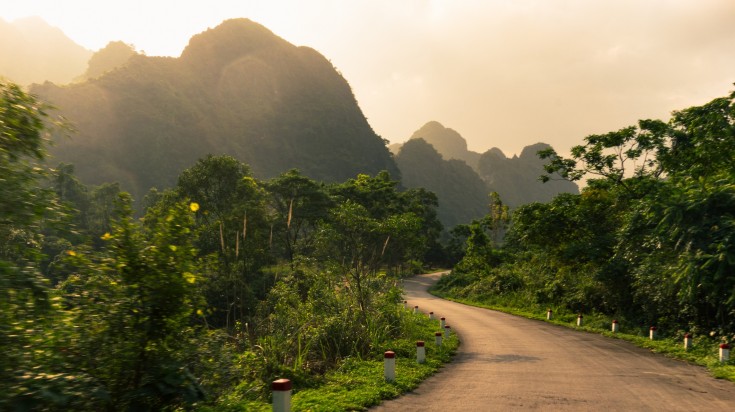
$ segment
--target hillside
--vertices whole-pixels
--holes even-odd
[[[458,224],[463,224],[482,217],[488,212],[489,196],[490,192],[484,182],[465,162],[455,159],[445,160],[434,147],[420,138],[410,140],[403,144],[395,158],[403,177],[402,183],[409,188],[417,188],[422,187],[435,193],[439,200],[439,206],[437,212],[439,219],[446,228],[450,228]]]
[[[524,147],[520,155],[509,158],[499,149],[493,148],[482,154],[478,162],[479,175],[487,184],[491,190],[499,193],[503,202],[512,207],[534,202],[547,202],[553,199],[558,193],[579,193],[578,187],[575,183],[564,180],[551,180],[546,183],[539,181],[539,177],[546,172],[542,169],[545,162],[536,155],[540,151],[550,147],[547,143],[538,143]]]
[[[543,161],[537,155],[538,151],[550,146],[540,143],[525,147],[520,155],[509,158],[499,149],[494,148],[482,154],[468,150],[466,140],[457,132],[432,120],[416,131],[406,143],[391,146],[407,187],[424,187],[435,192],[440,200],[439,215],[443,223],[450,227],[457,223],[466,223],[487,213],[489,192],[497,192],[505,204],[514,207],[533,202],[547,202],[560,193],[580,193],[576,183],[559,180],[543,183],[538,180],[543,173]]]
[[[92,52],[76,44],[59,29],[49,25],[41,19],[36,17],[31,17],[9,22],[0,19],[0,75],[16,83],[24,85],[49,81],[59,84],[66,84],[84,72]]]
[[[81,180],[90,184],[117,181],[137,198],[141,198],[150,187],[171,187],[180,172],[207,154],[229,154],[250,165],[255,176],[266,179],[292,168],[299,168],[306,176],[325,181],[341,181],[362,172],[373,174],[386,169],[397,179],[399,172],[383,140],[370,127],[360,109],[347,82],[325,57],[309,47],[297,47],[278,37],[264,27],[247,19],[232,19],[193,37],[179,59],[133,55],[125,65],[84,82],[64,87],[48,84],[36,86],[33,91],[59,108],[77,128],[71,139],[59,138],[52,152],[55,161],[73,163]]]

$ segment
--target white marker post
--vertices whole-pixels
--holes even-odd
[[[725,343],[723,343],[719,345],[719,360],[722,364],[723,363],[727,362],[729,359],[730,346]]]
[[[418,341],[416,342],[417,354],[417,363],[421,364],[425,362],[425,342],[423,341]]]
[[[435,319],[433,310],[432,312],[429,313],[429,318],[430,320],[434,320]]]
[[[582,314],[578,314],[577,322],[577,326],[579,327],[583,326],[583,316]]]
[[[291,398],[292,384],[289,379],[279,379],[272,382],[271,388],[273,397],[272,404],[272,408],[273,412],[290,412],[291,408]]]
[[[613,320],[612,323],[612,333],[617,333],[619,330],[619,324],[617,320]]]
[[[414,310],[413,312],[415,313],[419,313],[419,307],[417,304],[415,307],[414,305]]]
[[[546,316],[547,320],[551,320],[552,318],[553,312],[552,314],[552,309],[548,308],[550,309],[547,309],[547,313]]]
[[[684,336],[684,346],[687,351],[691,349],[692,345],[692,336],[690,333],[686,333]]]
[[[384,374],[385,380],[391,382],[395,381],[395,352],[391,351],[385,351],[384,354]]]
[[[444,330],[445,328],[445,338],[449,338],[451,334],[451,327],[449,325],[445,325]]]
[[[446,320],[445,317],[441,317],[440,320],[440,326],[443,330],[446,324]]]
[[[404,308],[407,308],[408,307],[408,303],[405,299],[403,302],[404,306]]]
[[[649,338],[650,340],[654,340],[656,338],[657,328],[656,326],[651,326],[649,332]]]
[[[435,341],[437,346],[441,346],[442,344],[442,332],[435,332]]]

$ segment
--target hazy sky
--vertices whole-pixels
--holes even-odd
[[[669,118],[670,111],[704,103],[735,90],[735,0],[302,0],[217,0],[197,1],[175,0],[3,0],[0,17],[7,21],[35,14],[63,31],[77,43],[96,51],[112,40],[122,40],[151,55],[179,56],[191,36],[230,18],[247,17],[263,25],[293,44],[313,47],[327,57],[351,84],[360,106],[376,132],[392,142],[402,142],[427,121],[435,120],[456,130],[468,140],[470,149],[481,152],[497,146],[510,156],[526,146],[543,140],[564,153],[587,135],[620,129],[642,118]]]

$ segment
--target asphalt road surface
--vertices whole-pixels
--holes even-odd
[[[397,399],[384,402],[370,411],[510,411],[514,410],[571,411],[735,411],[735,383],[712,378],[706,369],[664,357],[621,340],[573,330],[540,321],[527,319],[439,299],[427,293],[426,289],[439,278],[440,274],[428,274],[405,280],[404,287],[408,303],[427,313],[432,310],[437,317],[446,317],[447,324],[460,335],[461,345],[455,359],[438,373],[425,381],[415,390]]]

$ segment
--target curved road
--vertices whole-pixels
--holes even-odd
[[[375,407],[371,411],[505,411],[511,410],[668,411],[735,411],[735,383],[713,379],[704,368],[667,358],[623,341],[589,333],[582,333],[544,322],[532,320],[443,300],[426,293],[427,288],[438,279],[441,273],[416,276],[403,282],[406,298],[411,306],[418,305],[423,312],[433,311],[438,317],[446,317],[447,324],[460,335],[462,342],[456,358],[439,373],[426,380],[414,391]]]

